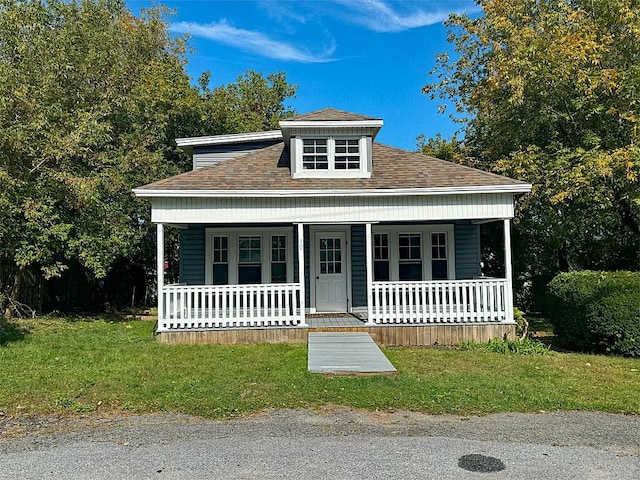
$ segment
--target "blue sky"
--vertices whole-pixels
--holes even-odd
[[[472,0],[396,1],[370,0],[265,0],[261,1],[175,0],[159,2],[176,10],[170,27],[173,32],[189,34],[194,52],[189,55],[188,72],[195,81],[204,70],[211,71],[211,87],[232,82],[248,68],[264,73],[285,71],[289,83],[298,84],[297,97],[287,103],[299,113],[330,107],[382,118],[385,124],[377,138],[379,142],[411,150],[415,149],[417,135],[424,134],[429,138],[441,133],[448,138],[458,127],[444,114],[438,114],[438,103],[421,94],[421,89],[429,80],[428,72],[434,67],[436,54],[445,51],[453,54],[453,47],[446,42],[446,32],[442,23],[451,12],[477,14],[479,9]],[[134,14],[152,4],[152,0],[126,0]]]

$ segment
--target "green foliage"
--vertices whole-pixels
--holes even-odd
[[[640,288],[633,291],[628,291],[623,294],[615,293],[600,298],[598,302],[591,305],[587,313],[586,326],[593,334],[597,343],[596,349],[607,353],[635,357],[640,357]]]
[[[514,320],[516,323],[516,334],[520,339],[524,340],[527,335],[529,327],[529,323],[525,316],[524,312],[517,308],[514,308],[513,311],[514,316]]]
[[[585,351],[597,351],[632,356],[640,356],[640,272],[609,272],[583,271],[560,274],[550,282],[548,293],[548,317],[554,326],[554,330],[560,343],[565,347]]]
[[[182,172],[191,166],[186,154],[177,148],[173,139],[191,135],[208,135],[274,128],[280,118],[292,113],[282,105],[285,99],[295,94],[295,86],[288,85],[284,73],[271,74],[266,78],[251,70],[230,85],[199,92],[185,72],[186,41],[167,32],[167,9],[159,5],[134,16],[122,0],[29,0],[0,3],[0,204],[0,264],[8,264],[16,271],[15,280],[0,286],[12,298],[18,301],[26,270],[37,271],[46,278],[59,277],[72,261],[78,261],[95,277],[104,278],[112,266],[123,259],[153,270],[155,234],[149,219],[149,201],[136,199],[130,189]],[[200,87],[208,88],[204,77]]]
[[[640,55],[640,10],[635,0],[569,0],[551,1],[505,0],[477,0],[484,14],[473,19],[463,15],[452,15],[446,23],[458,55],[454,61],[447,55],[440,55],[433,73],[435,81],[425,86],[423,92],[433,97],[454,101],[460,122],[464,123],[466,156],[475,158],[476,165],[534,184],[533,191],[519,202],[520,216],[514,227],[514,264],[521,286],[536,276],[551,278],[559,272],[574,269],[633,269],[640,252],[640,136],[640,69],[636,60]]]
[[[457,346],[457,349],[464,350],[484,351],[493,353],[523,355],[543,355],[550,354],[549,348],[539,341],[528,338],[520,340],[508,340],[492,339],[485,343],[480,343],[473,341],[465,342]]]
[[[201,113],[201,120],[192,135],[203,135],[237,133],[279,129],[279,121],[294,114],[293,110],[285,106],[285,101],[289,98],[294,97],[298,86],[287,83],[285,72],[271,73],[265,77],[260,73],[248,69],[243,75],[239,76],[236,82],[210,90],[208,85],[210,80],[210,73],[206,72],[199,78],[199,83],[202,93],[200,109]]]

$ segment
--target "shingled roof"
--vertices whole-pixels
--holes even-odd
[[[355,121],[382,120],[378,118],[371,117],[349,112],[331,108],[325,108],[323,109],[283,119],[285,122],[288,121]]]
[[[295,179],[291,178],[289,150],[282,142],[251,153],[216,165],[189,172],[146,185],[135,190],[139,194],[153,196],[152,192],[177,191],[207,192],[244,191],[313,191],[320,193],[327,190],[361,190],[428,189],[467,187],[507,187],[512,186],[520,191],[528,191],[528,184],[505,177],[416,153],[376,143],[373,144],[372,156],[373,160],[373,170],[371,178],[303,178]]]

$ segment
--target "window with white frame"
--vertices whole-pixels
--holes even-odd
[[[441,232],[431,233],[431,262],[432,280],[448,280],[448,259],[447,250],[446,233]]]
[[[268,229],[260,229],[240,228],[235,230],[207,229],[206,244],[206,262],[208,266],[205,272],[205,280],[207,284],[225,285],[244,284],[286,283],[293,281],[293,261],[291,249],[292,245],[292,232],[290,228],[282,227]]]
[[[398,279],[402,281],[420,281],[423,279],[422,258],[422,248],[421,250],[422,239],[420,233],[400,233],[398,236]]]
[[[412,227],[388,226],[375,226],[373,234],[373,281],[404,281],[445,280],[455,278],[453,225],[429,225]]]
[[[291,161],[295,163],[293,170],[294,177],[307,177],[311,178],[332,177],[365,178],[370,176],[368,154],[371,138],[363,137],[340,137],[328,136],[292,138],[294,156]]]
[[[361,161],[360,155],[359,140],[357,139],[335,139],[335,153],[334,166],[336,170],[356,170],[360,169]]]
[[[379,281],[390,281],[390,267],[389,244],[389,235],[385,233],[381,233],[373,235],[374,243],[374,253],[373,257],[374,265],[374,280]]]
[[[287,235],[271,235],[271,283],[285,283],[287,280]]]
[[[229,283],[228,277],[229,271],[228,258],[229,260],[228,251],[228,237],[221,235],[214,235],[212,238],[213,259],[212,272],[212,283],[215,285],[224,285]]]

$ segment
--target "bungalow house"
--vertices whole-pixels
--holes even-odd
[[[152,199],[152,222],[157,223],[158,319],[157,331],[162,342],[303,342],[319,316],[348,317],[352,328],[369,332],[378,343],[390,345],[448,344],[473,338],[480,341],[514,334],[510,240],[510,220],[514,215],[514,197],[531,190],[530,184],[374,142],[384,122],[380,119],[333,109],[325,109],[280,121],[280,130],[230,135],[178,139],[176,144],[192,154],[194,170],[135,189],[135,195]],[[479,223],[503,222],[506,278],[481,277]],[[180,227],[179,284],[164,285],[164,226]]]

